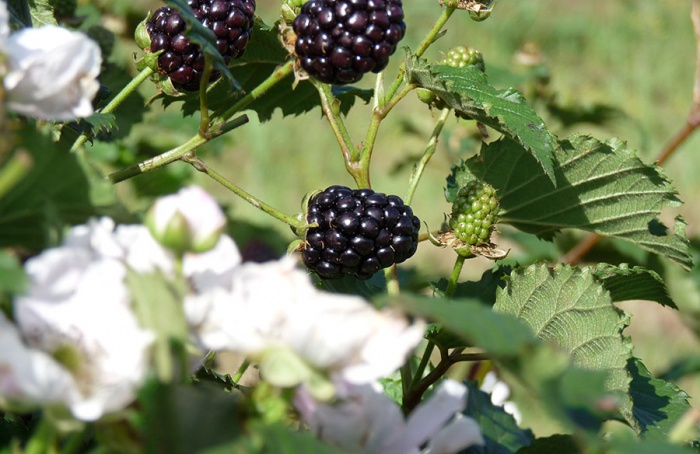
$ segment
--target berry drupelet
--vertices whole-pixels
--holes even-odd
[[[168,7],[160,7],[146,24],[146,29],[151,41],[150,49],[153,53],[163,50],[158,59],[158,70],[168,75],[174,87],[180,90],[191,91],[198,90],[204,68],[204,55],[199,46],[191,42],[184,34],[186,23],[176,9]],[[256,5],[255,0],[188,0],[187,2],[196,18],[213,32],[216,37],[217,48],[226,63],[242,56],[251,37]],[[220,75],[213,73],[212,81]]]
[[[295,50],[302,68],[311,76],[324,83],[339,84],[349,84],[359,81],[364,74],[371,71],[377,73],[385,68],[399,41],[403,38],[406,28],[401,0],[311,0],[303,5],[299,14],[293,22],[293,29],[297,36]]]
[[[417,250],[420,221],[398,196],[377,193],[370,189],[352,190],[343,186],[332,186],[310,198],[306,215],[308,224],[319,224],[307,231],[304,245],[301,252],[303,261],[310,270],[327,279],[339,278],[345,275],[352,275],[360,279],[368,279],[379,270],[404,261],[411,257]]]
[[[475,246],[481,244],[488,243],[495,226],[500,209],[495,189],[490,185],[478,180],[473,180],[460,189],[452,207],[452,213],[449,224],[456,237],[464,243]]]

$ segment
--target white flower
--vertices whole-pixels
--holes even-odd
[[[345,394],[334,404],[316,402],[304,387],[299,388],[294,402],[303,420],[320,439],[334,446],[353,453],[380,454],[449,454],[458,452],[470,446],[484,443],[478,424],[472,419],[460,414],[466,404],[467,389],[460,383],[445,379],[438,387],[432,396],[418,406],[406,419],[398,405],[385,395],[378,384],[351,385],[344,387]],[[419,448],[427,443],[426,449]]]
[[[410,323],[395,311],[378,311],[361,298],[318,291],[313,285],[307,274],[295,268],[295,261],[287,256],[279,261],[262,264],[246,263],[233,268],[218,278],[195,273],[190,277],[198,293],[186,299],[185,307],[188,319],[198,332],[202,346],[215,350],[232,350],[262,361],[266,354],[284,349],[290,350],[314,369],[320,369],[335,377],[354,383],[366,383],[391,373],[403,364],[407,355],[422,339],[424,328],[423,322]],[[268,375],[265,379],[274,382],[274,378]]]
[[[522,418],[521,414],[515,403],[511,401],[507,401],[511,393],[510,389],[506,383],[500,380],[495,372],[492,370],[485,375],[480,389],[485,392],[491,395],[491,401],[493,405],[502,407],[505,412],[513,416],[513,417],[518,424],[521,422]]]
[[[149,348],[154,339],[154,335],[140,327],[131,308],[131,301],[125,279],[129,269],[147,272],[157,269],[167,272],[173,269],[172,256],[153,240],[144,226],[114,226],[112,219],[104,218],[72,229],[61,247],[50,249],[27,261],[25,268],[30,278],[30,288],[27,294],[16,299],[14,309],[19,332],[26,344],[25,353],[32,358],[54,358],[56,366],[32,369],[34,374],[25,377],[28,383],[51,383],[62,381],[67,373],[71,380],[61,401],[78,419],[91,421],[123,408],[133,400],[148,371]],[[33,394],[24,392],[37,405],[54,404],[53,393],[45,390]],[[25,359],[33,365],[39,359]]]
[[[84,34],[56,26],[49,25],[38,28],[26,28],[11,34],[7,40],[6,46],[9,62],[9,69],[4,81],[9,109],[27,116],[48,120],[70,120],[91,115],[93,111],[91,102],[100,87],[96,79],[100,72],[101,54],[98,45]],[[0,17],[0,23],[7,24]]]
[[[147,216],[146,224],[155,238],[162,244],[177,251],[186,251],[203,252],[212,248],[217,242],[226,225],[226,219],[221,209],[213,197],[199,187],[194,186],[181,189],[178,193],[158,199],[151,208]]]

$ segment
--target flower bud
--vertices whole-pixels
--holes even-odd
[[[194,186],[182,189],[176,194],[164,197],[156,201],[147,214],[146,223],[152,235],[163,245],[180,253],[189,251],[199,253],[209,250],[215,245],[224,229],[226,220],[223,213],[213,197],[199,187]]]

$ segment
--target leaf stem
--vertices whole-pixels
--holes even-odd
[[[24,454],[43,454],[56,452],[55,445],[57,434],[56,430],[46,417],[44,415],[39,422],[37,427],[29,440],[24,450]]]
[[[436,151],[438,140],[451,110],[446,108],[441,111],[423,155],[421,159],[414,167],[409,182],[409,186],[407,194],[404,200],[407,205],[410,205],[418,184],[428,163]]]
[[[246,108],[256,100],[260,98],[276,85],[288,76],[293,73],[294,62],[290,60],[283,65],[276,68],[272,74],[260,84],[219,116],[225,120],[229,119],[239,112]]]
[[[183,144],[173,149],[154,157],[124,169],[114,172],[108,176],[108,180],[114,184],[124,181],[128,179],[156,169],[175,161],[192,152],[202,145],[226,132],[241,126],[249,121],[247,115],[242,115],[237,118],[229,122],[224,124],[225,128],[219,128],[214,135],[210,135],[210,137],[204,137],[198,134],[193,137]]]
[[[210,177],[255,207],[275,218],[289,225],[295,229],[299,230],[304,226],[304,221],[299,220],[278,210],[255,197],[230,181],[207,165],[203,161],[193,155],[182,156],[182,160],[191,164],[194,168]]]
[[[104,108],[100,110],[100,113],[109,113],[113,111],[132,93],[146,80],[154,73],[153,69],[146,67],[123,88]],[[71,152],[75,152],[79,148],[86,143],[88,139],[88,134],[82,133],[75,141],[71,148]]]
[[[433,353],[436,344],[431,341],[429,339],[420,362],[412,381],[409,389],[415,388],[423,377],[426,368],[430,362],[432,353]]]
[[[251,364],[246,358],[241,365],[232,377],[232,381],[237,384],[245,373]]]

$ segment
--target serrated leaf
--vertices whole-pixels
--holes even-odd
[[[532,431],[520,428],[512,416],[504,411],[502,407],[493,405],[490,395],[480,390],[474,382],[466,382],[469,391],[467,405],[463,414],[476,420],[484,437],[485,445],[481,446],[473,446],[459,454],[509,454],[517,452],[520,448],[531,445],[534,437]]]
[[[443,65],[429,66],[427,61],[409,54],[406,60],[406,76],[411,83],[434,92],[461,116],[471,118],[495,129],[519,143],[531,155],[551,181],[555,182],[553,163],[553,154],[557,145],[555,137],[548,131],[544,122],[526,102],[522,95],[515,89],[498,90],[488,83],[486,75],[475,66],[469,66],[458,68]]]
[[[574,364],[589,369],[607,371],[606,387],[608,391],[627,394],[630,380],[626,368],[627,360],[631,355],[631,341],[620,334],[628,324],[629,316],[615,308],[608,292],[595,279],[590,269],[581,269],[560,265],[551,271],[545,264],[536,264],[524,269],[515,270],[508,279],[506,288],[498,291],[494,311],[511,315],[526,323],[541,340],[554,343],[566,351]],[[621,410],[626,419],[631,418],[631,402],[626,398]]]
[[[677,309],[676,305],[670,297],[667,290],[666,285],[662,278],[655,272],[642,267],[630,267],[626,265],[616,266],[602,263],[595,266],[594,278],[609,292],[613,302],[617,302],[629,300],[643,300],[654,301],[662,305]]]
[[[675,425],[691,407],[688,401],[689,396],[673,384],[653,377],[643,363],[637,358],[630,358],[626,366],[632,378],[629,391],[633,404],[632,410],[639,427],[640,436],[647,439],[666,440],[670,431]]]
[[[35,27],[39,27],[45,25],[56,25],[57,23],[53,14],[53,9],[50,5],[48,0],[29,0],[28,2],[30,10],[32,25]]]
[[[279,424],[272,425],[260,426],[259,434],[262,435],[265,441],[261,454],[305,454],[309,453],[320,454],[349,454],[348,451],[326,444],[319,440],[307,431],[294,430]]]
[[[575,228],[629,241],[649,251],[665,256],[687,269],[693,266],[683,220],[678,218],[673,233],[657,219],[664,208],[681,206],[677,193],[659,167],[644,164],[624,142],[614,139],[602,142],[588,136],[573,136],[561,142],[555,153],[554,169],[557,182],[556,188],[549,179],[539,171],[539,164],[528,154],[514,152],[520,145],[506,138],[483,146],[480,154],[455,167],[447,182],[446,197],[452,201],[460,187],[475,178],[480,178],[496,188],[501,208],[501,222],[510,224],[524,231],[549,239],[562,228]]]
[[[216,37],[212,31],[197,20],[186,0],[165,0],[166,4],[177,9],[187,24],[184,34],[188,37],[191,42],[199,46],[204,54],[211,57],[214,69],[220,72],[222,76],[232,87],[237,88],[239,83],[234,79],[223,58],[217,49],[216,42]]]
[[[60,238],[65,226],[84,222],[92,215],[97,213],[90,201],[89,195],[90,189],[88,181],[75,156],[68,153],[67,147],[54,143],[47,137],[37,131],[34,125],[26,123],[17,135],[17,141],[32,156],[32,168],[22,180],[0,199],[0,247],[21,247],[37,250],[56,244]]]

